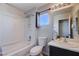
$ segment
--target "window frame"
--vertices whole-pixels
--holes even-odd
[[[49,25],[49,18],[48,12],[42,12],[41,14],[40,12],[39,19],[39,26],[42,27]],[[40,17],[41,16],[46,14],[47,16],[48,14],[47,18],[48,16],[47,23],[48,24],[45,24],[41,25],[40,20],[41,20]]]
[[[48,11],[45,11],[41,12],[37,12],[36,15],[36,28],[44,27],[49,25],[49,16]],[[48,24],[46,25],[42,25],[41,27],[40,22],[40,15],[45,14],[47,13],[48,15]]]

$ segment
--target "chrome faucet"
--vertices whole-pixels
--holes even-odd
[[[66,37],[68,36],[63,36],[65,37],[64,42],[67,42],[67,38]]]

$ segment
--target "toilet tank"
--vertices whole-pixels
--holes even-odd
[[[43,46],[45,46],[46,45],[47,37],[39,37],[38,40],[38,45]]]

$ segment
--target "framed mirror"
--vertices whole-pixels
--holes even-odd
[[[73,22],[72,17],[71,17],[67,19],[59,20],[59,36],[68,37],[69,38],[73,38],[73,27],[72,29]]]

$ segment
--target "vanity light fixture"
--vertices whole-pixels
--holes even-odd
[[[54,11],[67,6],[71,5],[71,3],[58,3],[60,4],[55,4],[49,9],[53,11],[54,9]]]

